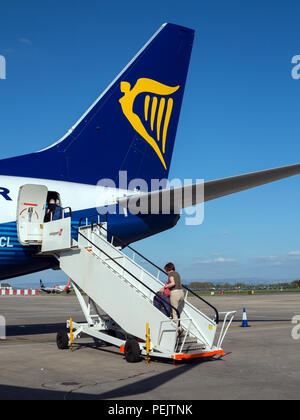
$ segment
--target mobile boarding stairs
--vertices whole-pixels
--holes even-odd
[[[58,260],[60,268],[70,277],[85,318],[85,323],[73,322],[71,318],[67,323],[68,330],[59,332],[57,336],[57,344],[59,348],[67,348],[82,334],[87,334],[99,340],[118,346],[128,362],[137,362],[143,355],[148,361],[150,356],[179,360],[224,355],[222,344],[229,327],[233,320],[235,312],[220,313],[210,304],[187,288],[183,308],[176,321],[168,317],[154,306],[154,298],[164,284],[159,278],[159,272],[166,273],[131,247],[126,247],[134,251],[133,259],[126,255],[121,249],[119,240],[112,236],[108,242],[109,233],[106,222],[102,223],[98,220],[87,218],[80,222],[77,228],[71,226],[71,209],[63,211],[63,219],[42,223],[40,218],[35,220],[33,211],[38,211],[37,206],[32,206],[34,210],[28,208],[33,202],[21,200],[23,207],[18,209],[18,213],[24,215],[17,219],[19,239],[23,245],[38,246],[37,256],[53,256]],[[191,304],[187,298],[188,292],[192,293],[215,312],[213,320]],[[158,270],[158,277],[153,275],[134,260],[138,256]],[[220,315],[224,317],[216,338]]]

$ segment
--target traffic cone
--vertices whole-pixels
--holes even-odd
[[[249,327],[247,319],[246,309],[244,307],[243,309],[243,314],[242,323],[241,327]]]

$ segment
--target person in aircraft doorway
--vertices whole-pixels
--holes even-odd
[[[48,222],[60,219],[62,218],[62,210],[60,206],[56,204],[55,198],[54,200],[53,198],[49,200],[49,203],[47,203],[47,207],[46,214],[44,220],[45,223]]]

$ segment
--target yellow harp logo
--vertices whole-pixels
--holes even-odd
[[[165,169],[167,169],[164,158],[167,135],[168,129],[173,107],[173,99],[169,97],[167,101],[167,107],[165,96],[170,96],[180,88],[180,86],[172,87],[168,86],[147,78],[139,78],[132,89],[130,83],[123,81],[120,84],[120,89],[124,96],[119,100],[124,114],[134,129],[147,141],[157,154]],[[136,97],[142,93],[146,94],[144,102],[144,120],[150,124],[149,132],[151,128],[151,134],[149,134],[139,116],[133,112],[133,107]],[[149,121],[150,94],[156,95],[160,95],[160,98],[154,95],[152,99],[150,120]],[[158,145],[161,140],[161,149]],[[154,127],[155,119],[156,121],[156,127]],[[164,121],[162,125],[163,115],[164,117]]]

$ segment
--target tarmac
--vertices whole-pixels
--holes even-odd
[[[6,318],[6,340],[0,340],[0,400],[59,400],[89,399],[106,400],[143,400],[168,401],[223,400],[282,400],[299,399],[300,395],[300,341],[298,337],[300,330],[291,320],[296,315],[300,315],[300,294],[279,294],[261,295],[211,296],[206,299],[217,307],[219,311],[237,310],[235,319],[222,345],[226,355],[203,361],[181,362],[153,361],[128,364],[117,347],[96,344],[91,337],[83,338],[76,342],[72,350],[59,350],[56,345],[56,332],[65,327],[65,321],[70,317],[79,322],[84,320],[75,296],[0,296],[0,314]],[[241,328],[242,320],[242,309],[246,308],[249,328]],[[206,308],[194,297],[190,301],[204,311]]]

